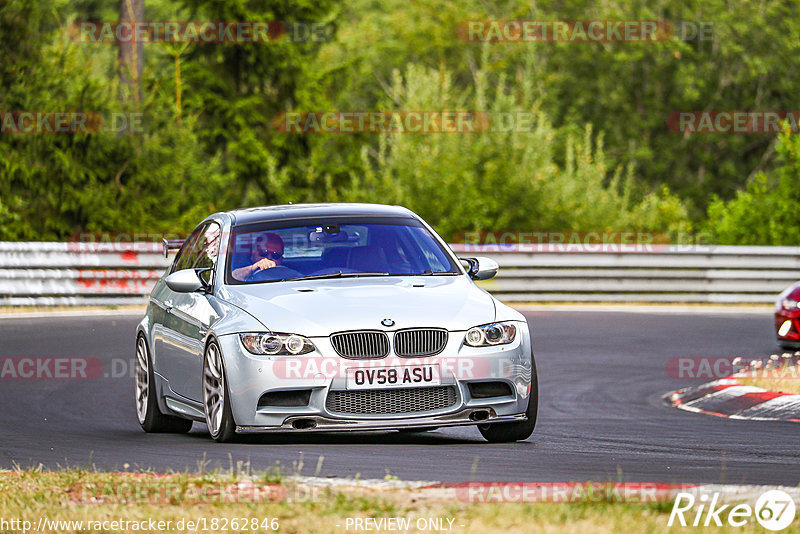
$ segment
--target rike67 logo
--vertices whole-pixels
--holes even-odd
[[[789,526],[795,518],[796,506],[791,496],[782,490],[768,490],[760,496],[753,508],[748,504],[720,504],[720,493],[714,493],[710,499],[706,494],[697,495],[682,492],[677,494],[668,521],[668,526],[672,527],[676,520],[681,526],[708,527],[713,525],[721,527],[725,524],[734,527],[743,527],[754,518],[763,528],[773,531],[779,531]]]

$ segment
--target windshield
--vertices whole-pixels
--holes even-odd
[[[329,220],[276,224],[275,222],[234,228],[232,232],[230,253],[227,269],[228,282],[234,284],[283,281],[301,279],[370,276],[423,275],[461,274],[459,270],[444,249],[429,231],[416,220],[403,219],[398,221]]]

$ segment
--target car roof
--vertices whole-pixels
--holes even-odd
[[[417,218],[413,213],[405,207],[377,204],[355,203],[327,203],[323,204],[296,204],[256,207],[243,209],[239,209],[227,212],[232,218],[232,225],[240,225],[275,220],[305,219],[327,217],[392,217]]]

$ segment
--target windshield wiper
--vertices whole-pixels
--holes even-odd
[[[390,273],[382,272],[363,272],[345,273],[339,270],[331,273],[312,275],[275,280],[280,282],[291,281],[295,281],[319,279],[344,278],[347,277],[376,276],[386,276]]]
[[[290,281],[310,280],[314,279],[337,278],[343,275],[342,271],[335,271],[331,273],[304,276],[288,278],[280,279],[275,281],[281,282]]]
[[[398,275],[399,276],[451,276],[461,274],[459,273],[450,271],[438,272],[434,272],[430,270],[426,270],[421,273],[413,273]]]

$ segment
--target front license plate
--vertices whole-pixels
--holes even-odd
[[[430,386],[440,385],[441,380],[439,364],[435,365],[415,365],[399,367],[369,368],[348,368],[346,386],[348,390],[357,389],[376,389],[409,387]]]

